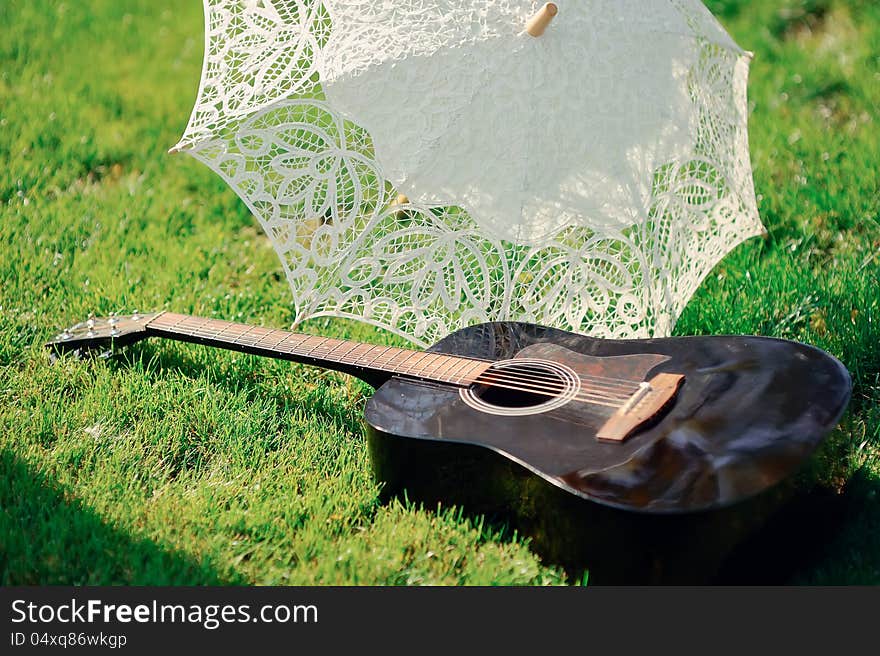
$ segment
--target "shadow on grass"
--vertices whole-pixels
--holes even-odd
[[[847,483],[843,498],[843,519],[839,529],[823,547],[821,555],[808,575],[801,577],[805,583],[828,585],[880,585],[880,477],[863,466],[854,474]]]
[[[0,448],[0,585],[108,585],[119,584],[142,585],[217,585],[235,583],[224,579],[207,564],[188,555],[164,548],[148,540],[135,538],[109,525],[68,490],[21,460],[9,450]]]
[[[740,548],[723,571],[719,583],[757,585],[804,584],[833,585],[875,585],[880,583],[880,516],[877,511],[880,498],[880,479],[861,469],[850,478],[843,493],[820,487],[787,505],[766,527]]]
[[[222,367],[209,360],[201,360],[196,353],[189,354],[189,349],[221,350],[216,348],[186,344],[184,349],[168,349],[152,343],[144,342],[115,353],[110,361],[115,366],[126,368],[137,366],[150,371],[146,375],[153,377],[157,371],[173,371],[191,380],[197,380],[210,373],[212,383],[232,393],[240,393],[250,400],[257,398],[264,400],[271,399],[279,410],[287,411],[295,397],[281,387],[277,389],[272,386],[261,385],[259,380],[264,374],[256,374],[256,367],[248,359],[259,360],[261,356],[243,355],[240,366],[233,375],[224,374]],[[347,423],[356,418],[362,408],[357,409],[328,402],[325,394],[317,393],[299,403],[314,416]],[[316,372],[330,373],[325,369],[289,362],[289,366],[309,368]],[[364,389],[372,391],[364,383]]]
[[[818,488],[791,501],[769,520],[765,527],[751,536],[745,543],[738,548],[724,566],[715,582],[727,585],[783,585],[793,583],[802,572],[812,570],[821,558],[823,548],[841,528],[845,520],[845,502],[841,495],[824,488]]]

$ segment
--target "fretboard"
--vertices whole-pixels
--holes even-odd
[[[473,384],[491,363],[483,360],[317,336],[226,321],[165,312],[151,320],[147,326],[149,332],[160,336],[277,358],[287,359],[344,371],[360,376],[369,382],[374,382],[377,377],[371,374],[381,372],[385,378],[396,375],[438,382],[463,387]]]

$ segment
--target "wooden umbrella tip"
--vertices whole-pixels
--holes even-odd
[[[548,2],[540,8],[536,14],[528,21],[525,28],[525,32],[534,37],[542,36],[549,24],[558,13],[558,7],[555,3]]]

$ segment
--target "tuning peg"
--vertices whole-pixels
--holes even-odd
[[[136,321],[140,320],[140,316],[138,310],[134,309],[132,316],[131,314],[131,320]]]
[[[93,318],[89,318],[86,323],[87,329],[88,327],[88,331],[87,335],[91,337],[92,335],[93,337],[95,333],[94,329],[95,325],[95,321]]]

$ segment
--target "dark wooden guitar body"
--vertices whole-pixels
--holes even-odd
[[[736,336],[687,337],[647,340],[601,340],[520,322],[484,324],[457,331],[426,352],[365,344],[165,312],[155,314],[89,320],[62,332],[47,344],[56,354],[119,347],[155,335],[336,369],[360,377],[378,389],[365,408],[372,465],[385,495],[400,495],[429,504],[457,505],[504,521],[531,538],[533,547],[550,561],[573,571],[589,569],[591,581],[601,583],[709,582],[730,552],[796,493],[813,483],[812,455],[843,413],[851,391],[850,375],[836,359],[816,348],[786,340]]]
[[[603,357],[650,353],[669,357],[651,371],[683,373],[687,377],[672,408],[658,423],[621,444],[606,444],[593,439],[600,420],[588,415],[573,419],[570,407],[536,415],[511,417],[488,415],[465,404],[456,390],[439,385],[393,378],[380,387],[367,404],[368,437],[373,466],[388,495],[403,494],[432,506],[458,504],[472,511],[503,519],[531,537],[534,547],[549,560],[575,570],[587,566],[595,583],[698,582],[709,581],[728,554],[795,493],[805,490],[812,482],[810,456],[839,419],[850,396],[850,375],[838,361],[818,349],[788,341],[756,337],[694,337],[631,341],[598,340],[553,329],[517,323],[495,323],[466,328],[442,340],[430,350],[495,360],[514,358],[524,350],[549,345],[574,368],[583,356]]]

